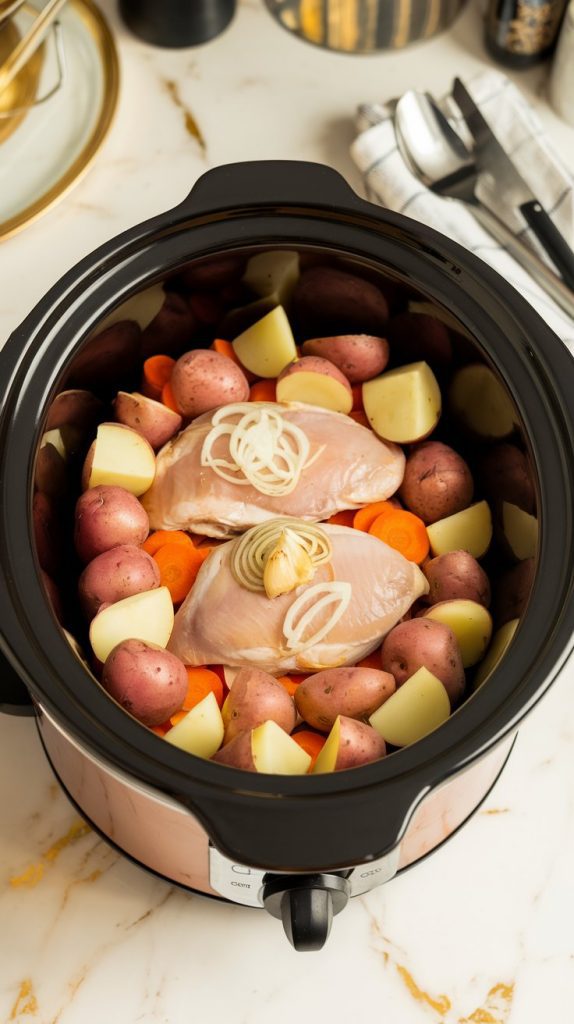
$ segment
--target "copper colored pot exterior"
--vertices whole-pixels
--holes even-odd
[[[210,896],[221,895],[210,886],[209,859],[209,837],[197,819],[182,805],[122,774],[78,746],[46,713],[41,711],[38,717],[38,725],[43,743],[52,765],[69,794],[90,822],[109,840],[136,861],[172,882]],[[496,780],[509,754],[514,738],[512,734],[483,758],[430,793],[418,806],[401,841],[396,862],[399,870],[409,867],[442,844],[473,814]],[[238,880],[237,889],[240,903],[241,884]]]

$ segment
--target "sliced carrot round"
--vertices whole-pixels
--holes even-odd
[[[287,675],[285,676],[276,677],[276,681],[282,685],[286,689],[290,696],[294,696],[298,687],[300,684],[301,680]]]
[[[203,563],[210,552],[210,549],[196,549],[192,543],[189,547],[180,543],[162,545],[153,556],[160,571],[160,586],[166,586],[170,592],[174,604],[178,604],[184,600],[192,587]]]
[[[354,528],[364,532],[369,532],[371,526],[378,517],[390,511],[394,511],[394,507],[389,501],[379,501],[363,507],[354,513],[353,524]]]
[[[355,514],[353,510],[343,510],[338,512],[325,521],[330,524],[351,527],[353,526],[354,516]]]
[[[404,557],[413,562],[422,563],[428,554],[430,545],[425,523],[411,512],[395,509],[390,512],[385,512],[374,521],[369,529],[369,533],[401,553]]]
[[[353,399],[352,411],[356,412],[365,410],[364,409],[362,391],[362,384],[352,384],[351,387]]]
[[[183,704],[183,710],[187,712],[199,703],[212,691],[220,708],[222,707],[224,699],[224,685],[219,675],[214,671],[208,668],[187,666],[188,688]]]
[[[168,544],[181,544],[190,547],[194,547],[193,541],[185,532],[181,531],[157,530],[151,534],[142,545],[143,549],[149,554],[153,556],[160,548]]]
[[[356,667],[371,668],[381,670],[381,649],[380,647],[357,663]]]
[[[272,379],[258,381],[251,386],[249,400],[253,402],[276,402],[276,381]]]
[[[172,357],[165,355],[156,355],[150,357],[144,361],[142,375],[142,391],[146,396],[157,400],[161,400],[162,390],[165,384],[170,380],[175,361]]]
[[[304,751],[310,755],[312,759],[307,772],[311,772],[318,756],[326,741],[326,737],[318,733],[311,730],[302,730],[292,735],[292,738]]]
[[[164,385],[161,392],[161,402],[166,406],[179,415],[182,415],[175,399],[170,381],[168,380]]]

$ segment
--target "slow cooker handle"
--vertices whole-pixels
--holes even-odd
[[[355,212],[365,206],[338,172],[322,164],[312,162],[271,160],[235,163],[211,169],[200,177],[187,197],[173,212],[188,212],[194,215],[212,213],[222,210],[229,212],[232,207],[250,207],[261,212],[262,205],[267,206],[283,207],[295,205],[333,207],[340,211],[345,208]]]
[[[23,716],[30,716],[35,713],[33,703],[26,687],[4,655],[0,651],[0,712]]]

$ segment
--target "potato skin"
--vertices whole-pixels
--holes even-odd
[[[61,624],[64,618],[63,613],[63,608],[59,588],[52,578],[42,569],[40,569],[40,575],[50,604],[57,620]]]
[[[433,605],[446,600],[459,599],[469,599],[489,608],[491,597],[491,589],[488,577],[476,559],[466,551],[461,550],[447,553],[431,559],[421,567],[431,587],[425,600],[428,604]]]
[[[133,321],[127,320],[113,324],[89,340],[74,358],[72,365],[72,379],[70,383],[70,389],[79,389],[90,388],[110,394],[113,388],[113,382],[130,376],[140,357],[140,347],[141,331],[139,325]]]
[[[516,446],[508,443],[501,443],[494,446],[483,455],[479,467],[480,478],[487,496],[497,501],[506,501],[529,513],[535,513],[536,498],[532,474],[526,455]]]
[[[456,638],[451,629],[441,623],[423,618],[416,618],[409,621],[401,623],[391,630],[383,642],[381,653],[382,669],[393,674],[398,688],[421,667],[425,667],[443,683],[453,706],[464,690],[465,678],[461,655]]]
[[[141,336],[141,351],[144,359],[158,353],[176,356],[188,347],[198,326],[198,321],[185,298],[176,292],[167,291],[163,305],[154,318],[144,329]]]
[[[343,335],[311,339],[304,342],[302,349],[304,356],[317,356],[328,360],[336,366],[351,384],[360,383],[373,378],[384,370],[389,360],[389,346],[386,339],[364,334],[362,335]]]
[[[384,740],[372,726],[345,716],[340,716],[340,743],[334,770],[337,771],[359,766],[380,759],[386,755],[386,745]]]
[[[441,442],[428,441],[415,447],[407,459],[403,481],[399,494],[406,507],[422,519],[427,525],[461,511],[471,504],[474,487],[472,475],[466,463],[456,451]]]
[[[210,760],[242,770],[249,771],[256,771],[256,768],[252,752],[252,730],[246,730],[237,734],[233,740],[223,746]]]
[[[178,407],[185,416],[193,418],[224,404],[249,401],[249,384],[241,368],[229,358],[214,351],[197,349],[183,354],[173,368],[171,383],[174,397]]]
[[[396,686],[393,676],[383,671],[362,667],[345,667],[325,670],[310,676],[298,685],[295,695],[295,703],[300,715],[309,725],[323,732],[329,732],[339,715],[352,719],[368,718],[395,690]]]
[[[346,333],[364,333],[378,336],[383,332],[388,320],[388,302],[378,287],[370,282],[336,268],[316,265],[303,272],[294,290],[292,302],[301,331],[305,338]]]
[[[41,491],[34,493],[32,509],[33,526],[37,555],[41,568],[50,576],[56,576],[60,567],[62,552],[61,534],[59,527],[59,517],[52,499]]]
[[[535,561],[533,557],[520,562],[508,570],[501,576],[496,588],[494,606],[494,616],[498,628],[512,620],[521,617],[528,601],[535,575]]]
[[[160,572],[155,560],[138,546],[125,544],[119,545],[104,552],[91,561],[81,574],[78,583],[78,593],[83,612],[89,620],[95,616],[103,603],[110,604],[136,594],[160,587]]]
[[[291,733],[296,723],[296,712],[293,700],[285,688],[270,675],[262,670],[255,668],[242,668],[234,679],[233,685],[225,701],[222,712],[225,727],[224,745],[229,743],[245,730],[252,730],[268,720],[272,720],[286,732]]]
[[[441,321],[427,314],[419,313],[402,312],[393,317],[389,324],[388,333],[393,363],[399,365],[423,359],[432,366],[439,369],[448,366],[452,358],[452,346],[448,329]]]
[[[347,378],[333,362],[326,358],[312,355],[304,355],[303,357],[290,363],[282,370],[277,379],[278,383],[286,377],[300,372],[315,373],[333,378],[339,382],[352,395],[350,384]]]
[[[114,409],[116,418],[121,424],[129,427],[143,436],[155,450],[159,449],[181,429],[182,423],[182,417],[161,403],[139,393],[128,393],[119,391],[114,402]]]
[[[119,644],[111,651],[104,665],[102,677],[102,684],[108,693],[127,711],[145,725],[150,726],[158,725],[164,722],[181,707],[187,693],[187,672],[182,662],[174,655],[160,647],[134,639],[128,639]]]
[[[149,521],[147,513],[136,497],[122,487],[107,485],[99,485],[84,492],[76,502],[74,541],[77,553],[83,562],[88,562],[105,551],[122,544],[142,545],[149,533]]]

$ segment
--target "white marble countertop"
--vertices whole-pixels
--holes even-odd
[[[574,709],[574,666],[567,669],[521,731],[509,764],[481,810],[455,838],[418,867],[352,904],[334,924],[330,940],[322,953],[304,959],[290,948],[277,923],[264,914],[210,902],[171,887],[123,859],[84,825],[57,786],[42,753],[33,720],[0,717],[0,1021],[39,1024],[188,1024],[263,1024],[382,1021],[391,1024],[571,1024],[574,1001]],[[358,184],[348,153],[354,109],[360,101],[396,95],[409,86],[446,90],[454,74],[468,74],[486,67],[479,13],[472,2],[447,35],[405,52],[361,58],[324,53],[292,38],[273,22],[258,0],[244,0],[230,29],[216,41],[198,50],[158,51],[138,43],[120,28],[112,0],[102,3],[118,35],[123,81],[120,105],[113,129],[88,176],[57,208],[0,247],[0,339],[4,339],[52,283],[84,254],[120,230],[181,201],[201,172],[219,163],[248,158],[301,158],[328,162]],[[532,99],[569,165],[574,167],[574,132],[552,115],[544,100],[545,68],[514,77]],[[184,127],[185,107],[192,111],[206,142],[204,151]],[[167,83],[176,82],[177,105]]]

